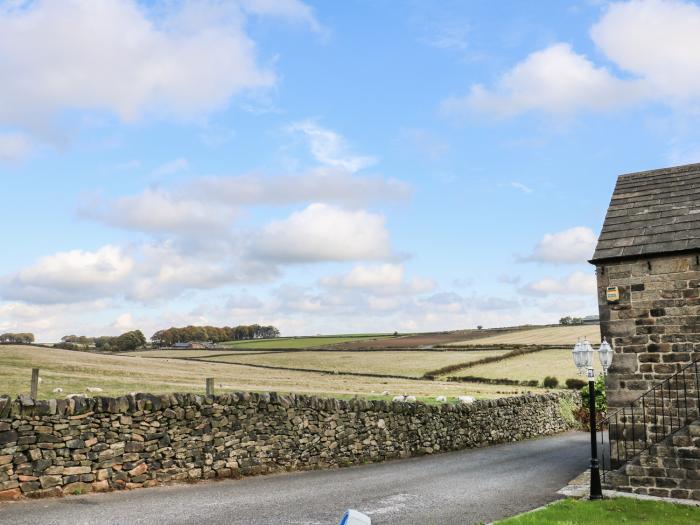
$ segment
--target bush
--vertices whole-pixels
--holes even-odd
[[[543,386],[546,388],[555,388],[558,386],[559,382],[557,378],[552,376],[546,376],[543,381]]]
[[[574,378],[570,378],[565,381],[565,383],[567,388],[570,389],[575,390],[579,390],[585,386],[586,386],[586,381],[579,379]]]
[[[602,375],[596,378],[594,386],[595,405],[596,411],[597,421],[599,421],[605,417],[607,410],[607,400],[605,388],[605,379]],[[581,405],[576,415],[578,419],[586,429],[590,428],[589,422],[590,416],[588,407],[589,405],[589,389],[587,383],[581,390]]]

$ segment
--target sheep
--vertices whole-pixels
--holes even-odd
[[[43,381],[42,377],[38,377],[38,382],[40,385]]]
[[[397,396],[393,396],[395,397],[391,400],[394,402],[404,402],[405,400],[405,396],[399,395]]]
[[[63,389],[59,387],[55,388],[54,388],[52,392],[55,394],[58,394],[63,393]]]
[[[416,401],[416,397],[412,395],[410,395],[405,397],[405,402],[411,403],[415,403]]]
[[[438,396],[435,398],[437,402],[442,403],[448,402],[446,397],[441,395],[442,396]]]
[[[458,399],[459,403],[464,404],[470,404],[474,402],[475,400],[476,399],[472,396],[459,396]]]
[[[385,390],[383,391],[382,391],[381,395],[386,396],[390,395],[389,394],[389,391]]]
[[[98,393],[103,392],[103,389],[98,387],[86,387],[85,391],[89,393]]]

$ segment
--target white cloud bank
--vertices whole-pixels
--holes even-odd
[[[251,15],[272,16],[303,23],[315,30],[320,28],[309,7],[297,0],[270,1],[260,0],[181,2],[162,2],[147,6],[132,0],[38,0],[31,2],[8,2],[0,5],[0,108],[0,125],[27,130],[46,139],[56,132],[51,128],[64,111],[104,111],[128,122],[152,114],[160,117],[193,118],[225,107],[232,96],[243,91],[271,87],[276,81],[274,72],[258,63],[255,44],[245,32],[246,18]]]
[[[586,295],[590,297],[594,297],[596,293],[596,282],[595,275],[582,272],[573,272],[567,276],[559,279],[549,277],[529,283],[520,289],[521,293],[528,295],[542,296],[555,295]]]
[[[254,255],[269,260],[285,263],[318,262],[323,261],[380,260],[391,257],[389,233],[385,226],[383,216],[362,210],[346,210],[326,204],[315,203],[285,219],[274,221],[265,226],[253,242],[252,250]]]
[[[387,263],[388,264],[370,266],[358,265],[346,274],[326,277],[321,280],[321,284],[329,288],[365,291],[380,295],[415,294],[431,292],[437,286],[432,280],[418,277],[406,278],[403,265],[399,264]]]
[[[595,63],[589,58],[574,51],[568,43],[559,42],[533,53],[501,75],[491,88],[477,83],[463,96],[449,98],[443,102],[442,109],[446,114],[483,113],[499,117],[509,117],[528,112],[538,112],[565,117],[580,112],[604,112],[647,102],[659,102],[673,106],[692,104],[700,100],[700,63],[697,59],[697,51],[700,47],[700,7],[693,3],[676,0],[634,0],[627,2],[615,2],[608,5],[599,21],[592,28],[590,34],[599,51],[619,72]]]
[[[554,233],[546,233],[534,248],[533,253],[519,260],[524,261],[530,261],[560,264],[568,264],[585,263],[593,254],[598,239],[590,228],[580,226]]]

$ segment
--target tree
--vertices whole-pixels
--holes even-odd
[[[29,344],[34,342],[35,338],[33,333],[9,333],[0,334],[0,343]]]
[[[256,324],[252,325],[241,325],[233,327],[195,326],[190,325],[182,328],[173,327],[155,332],[151,337],[152,344],[159,346],[171,346],[176,343],[181,342],[192,342],[197,341],[217,343],[227,341],[236,340],[263,339],[279,337],[280,332],[275,326],[263,326]]]
[[[132,351],[146,344],[146,340],[143,334],[140,330],[135,330],[133,331],[127,332],[115,338],[112,343],[114,348],[119,351]]]

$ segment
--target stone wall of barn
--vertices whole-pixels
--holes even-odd
[[[560,393],[475,401],[472,405],[432,405],[360,400],[345,401],[292,395],[238,393],[209,397],[187,394],[159,395],[141,394],[116,398],[101,397],[38,401],[0,397],[0,500],[146,487],[165,482],[234,477],[278,471],[337,467],[519,440],[559,432],[570,428],[567,416],[574,393]]]
[[[693,255],[666,255],[597,265],[597,280],[601,333],[613,346],[615,353],[610,373],[606,381],[609,413],[625,408],[619,426],[610,428],[611,453],[614,457],[622,448],[616,445],[622,438],[648,444],[671,431],[671,424],[681,426],[698,418],[697,376],[695,367],[686,368],[681,377],[666,381],[677,372],[700,358],[700,257]],[[623,470],[622,475],[612,478],[614,488],[646,494],[669,495],[673,489],[676,497],[692,497],[700,500],[700,441],[686,429],[677,436],[675,445],[672,438],[652,448],[633,464]],[[620,301],[610,305],[606,298],[607,286],[618,286]],[[632,402],[655,386],[659,396],[648,395],[644,404]],[[677,458],[674,452],[681,441],[683,446]]]

